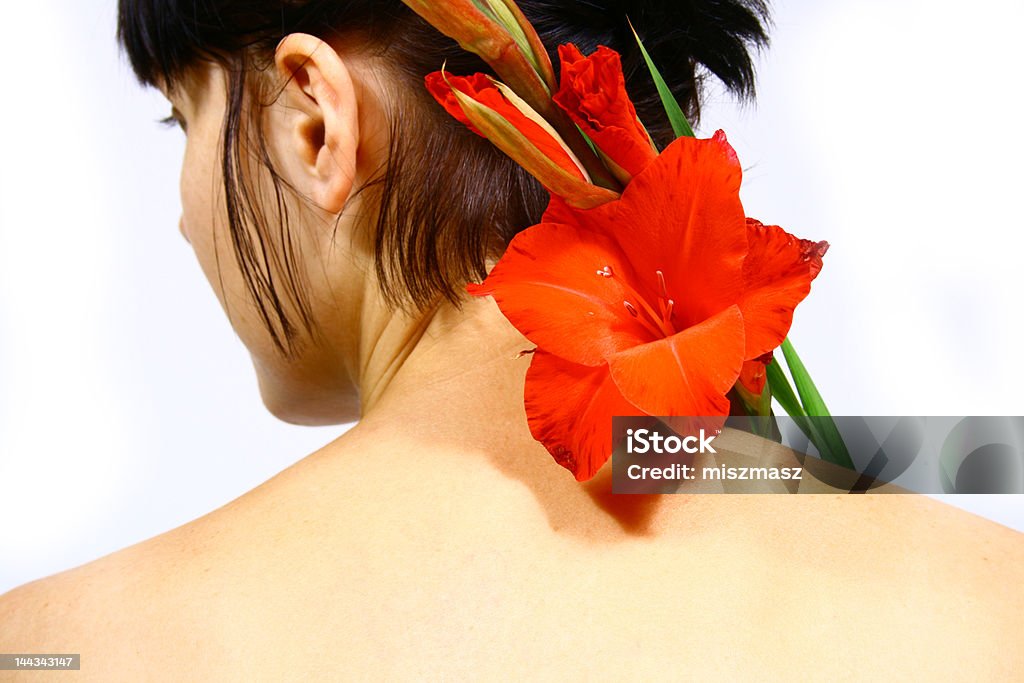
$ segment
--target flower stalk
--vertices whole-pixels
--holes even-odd
[[[406,5],[440,31],[458,42],[461,47],[481,57],[500,78],[555,129],[583,166],[594,184],[610,190],[620,190],[621,186],[604,165],[572,120],[552,100],[556,82],[550,58],[535,30],[513,0],[402,0]]]
[[[542,117],[505,85],[482,73],[467,77],[454,76],[441,71],[430,74],[426,80],[427,87],[442,106],[478,134],[486,138],[541,182],[548,191],[562,198],[571,206],[582,209],[592,208],[616,200],[620,194],[592,183],[586,169],[553,128]]]

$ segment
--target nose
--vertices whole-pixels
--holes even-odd
[[[186,231],[185,226],[184,218],[182,216],[179,220],[179,230],[186,241],[186,242],[190,243],[190,240]]]

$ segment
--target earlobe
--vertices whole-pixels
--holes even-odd
[[[335,214],[341,211],[353,190],[359,141],[357,92],[345,60],[326,42],[308,34],[291,34],[280,42],[275,53],[275,62],[278,72],[285,81],[280,101],[285,107],[278,134],[280,138],[275,146],[284,158],[284,166],[289,182],[323,209]]]

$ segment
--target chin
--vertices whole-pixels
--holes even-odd
[[[272,415],[286,423],[304,426],[321,426],[350,423],[358,420],[360,416],[359,403],[356,392],[327,391],[324,387],[314,387],[298,382],[291,382],[268,378],[263,373],[257,372],[258,384],[263,404]]]

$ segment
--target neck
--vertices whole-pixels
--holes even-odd
[[[530,357],[521,353],[535,346],[510,326],[491,299],[468,299],[460,309],[442,302],[416,318],[395,315],[380,330],[364,364],[360,382],[364,421],[392,420],[396,414],[402,415],[403,423],[432,420],[434,437],[439,429],[451,426],[465,429],[468,425],[459,416],[521,416],[522,422],[509,430],[521,432],[531,442],[523,413],[522,388]],[[477,430],[459,433],[463,439]]]
[[[584,536],[649,533],[662,522],[655,513],[663,507],[656,496],[611,496],[610,465],[591,481],[579,484],[568,471],[557,465],[543,446],[534,440],[529,431],[523,401],[525,375],[533,356],[521,354],[534,346],[509,324],[491,299],[470,299],[460,310],[443,303],[416,320],[395,318],[378,328],[377,341],[363,365],[363,416],[353,436],[370,435],[369,443],[382,437],[408,444],[407,449],[418,455],[402,466],[422,469],[421,476],[451,486],[454,479],[478,478],[471,485],[489,490],[511,487],[521,490],[524,484],[533,493],[531,504],[537,506],[555,529],[574,529]]]

